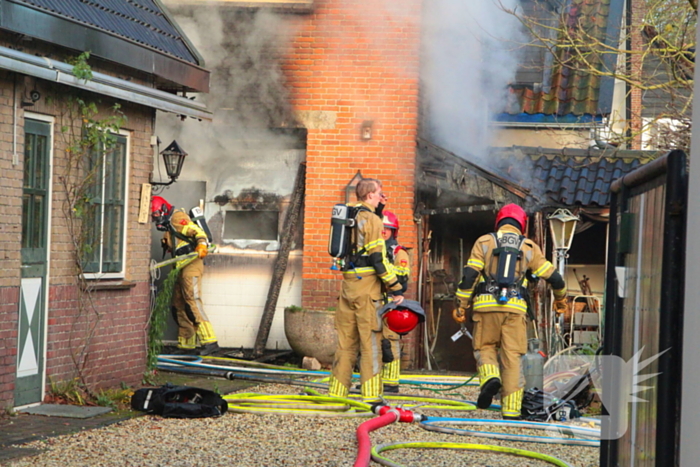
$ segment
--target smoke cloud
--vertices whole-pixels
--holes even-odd
[[[524,42],[520,23],[512,16],[502,11],[502,7],[513,8],[519,5],[519,0],[485,0],[475,1],[453,0],[432,0],[424,11],[423,60],[422,90],[423,94],[424,132],[431,141],[463,157],[467,155],[478,158],[483,163],[487,162],[487,147],[492,143],[488,123],[493,114],[502,111],[506,103],[507,84],[514,79],[518,63],[516,58],[517,48]]]
[[[242,9],[210,4],[193,7],[175,5],[169,7],[177,22],[205,60],[205,67],[211,71],[210,93],[195,96],[199,100],[204,101],[214,116],[212,124],[189,119],[182,121],[176,115],[159,113],[157,120],[157,133],[165,145],[175,138],[190,155],[181,179],[186,180],[203,180],[207,182],[207,202],[226,190],[236,196],[244,189],[254,187],[285,195],[292,191],[296,171],[304,153],[297,137],[277,129],[295,127],[282,73],[277,56],[289,42],[293,31],[280,15],[265,9]]]

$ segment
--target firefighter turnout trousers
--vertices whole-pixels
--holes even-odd
[[[520,417],[524,382],[524,378],[521,371],[521,358],[527,351],[527,340],[526,317],[525,313],[497,312],[491,312],[474,312],[472,318],[474,322],[474,334],[473,345],[481,386],[492,378],[499,378],[502,384],[501,395],[502,415],[509,417]],[[501,363],[499,368],[499,349]]]
[[[178,327],[178,348],[193,349],[197,347],[197,339],[202,346],[217,341],[212,326],[203,310],[201,296],[201,284],[204,268],[203,259],[196,258],[181,270],[173,294],[172,304],[174,317]]]
[[[376,276],[357,277],[346,274],[343,280],[338,308],[335,315],[335,327],[338,338],[338,343],[329,384],[329,395],[336,397],[347,397],[350,389],[353,369],[359,352],[361,356],[360,361],[361,390],[363,402],[371,403],[380,401],[383,394],[382,377],[382,354],[381,350],[382,324],[376,313],[383,304],[381,289],[381,280]]]
[[[401,353],[400,336],[396,333],[390,330],[387,326],[383,326],[383,337],[389,341],[392,356],[392,360],[389,362],[384,361],[382,376],[383,384],[393,386],[398,386],[400,377]]]

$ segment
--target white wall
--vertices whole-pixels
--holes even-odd
[[[241,252],[234,254],[217,254],[217,262],[207,266],[203,279],[203,292],[204,308],[214,328],[220,346],[234,348],[253,348],[255,343],[272,276],[272,269],[278,252]],[[284,307],[292,305],[301,306],[301,251],[292,251],[290,256],[280,292],[266,348],[286,350],[290,349],[284,330]]]

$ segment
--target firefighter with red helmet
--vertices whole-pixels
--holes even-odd
[[[385,241],[389,261],[393,265],[396,276],[402,286],[402,291],[406,292],[410,275],[410,265],[408,252],[405,247],[401,246],[398,242],[399,222],[397,216],[391,211],[383,210],[383,225],[382,236]],[[386,325],[383,329],[382,352],[382,359],[384,363],[382,377],[385,393],[399,393],[401,349],[399,333],[392,331],[391,326]],[[397,322],[396,326],[402,328],[406,326]],[[398,321],[402,318],[393,318]]]
[[[523,236],[527,229],[527,213],[519,206],[510,203],[499,211],[496,220],[496,232],[481,236],[474,244],[457,291],[458,307],[453,314],[456,321],[463,324],[470,307],[474,324],[473,345],[480,381],[480,392],[477,402],[477,408],[486,409],[491,405],[493,397],[500,392],[503,419],[520,419],[523,392],[523,378],[521,372],[521,358],[527,351],[526,313],[527,306],[525,282],[527,273],[546,280],[552,287],[555,299],[554,306],[557,313],[565,313],[568,307],[566,300],[566,285],[561,275],[544,256],[539,246]]]
[[[157,229],[165,232],[162,242],[163,246],[174,257],[196,252],[197,256],[183,267],[186,260],[179,261],[176,267],[182,267],[173,291],[172,306],[173,316],[178,326],[178,354],[188,354],[209,355],[218,349],[218,343],[212,326],[203,310],[201,295],[201,283],[204,270],[203,258],[208,254],[208,239],[201,227],[194,223],[183,209],[176,209],[161,196],[153,196],[151,203],[151,215]],[[197,340],[204,348],[197,352]]]
[[[335,314],[335,327],[338,339],[329,385],[329,396],[347,398],[350,389],[353,370],[360,352],[360,385],[363,403],[376,403],[382,400],[383,389],[381,376],[382,366],[381,344],[383,323],[378,311],[384,303],[383,288],[392,296],[396,305],[403,301],[402,285],[398,280],[387,258],[387,249],[381,234],[382,222],[375,212],[383,198],[381,183],[377,179],[363,178],[356,184],[356,195],[359,202],[351,235],[351,250],[342,267],[343,280],[337,310]]]

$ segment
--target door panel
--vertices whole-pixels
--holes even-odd
[[[47,275],[48,229],[48,213],[51,129],[51,123],[25,119],[25,150],[22,212],[21,275],[19,322],[18,332],[17,367],[15,390],[15,407],[41,401],[43,393],[42,388],[44,376],[44,346],[46,305],[45,300]]]

